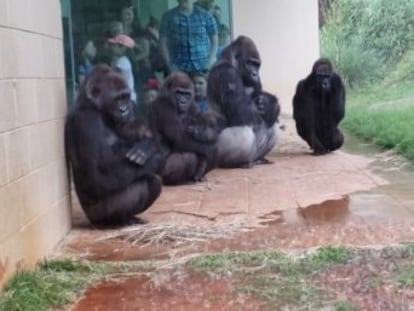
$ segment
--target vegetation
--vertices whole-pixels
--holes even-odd
[[[341,285],[338,292],[326,282],[331,277],[335,278],[336,271],[347,271],[349,285],[358,283],[361,288],[368,287],[374,290],[384,288],[400,288],[403,295],[414,287],[414,273],[412,259],[414,248],[412,244],[400,246],[388,247],[381,249],[357,249],[338,247],[324,247],[315,251],[294,256],[274,250],[266,250],[247,252],[224,253],[198,257],[190,261],[190,267],[199,273],[205,272],[214,279],[222,277],[233,279],[237,290],[267,302],[270,309],[274,310],[276,306],[282,309],[305,310],[324,310],[349,311],[362,310],[349,300],[354,298],[343,291]],[[371,271],[370,277],[361,277],[361,273],[367,269]],[[341,277],[337,282],[341,283]],[[395,266],[389,263],[394,262]]]
[[[348,87],[347,110],[343,126],[357,136],[372,142],[386,149],[392,149],[414,161],[414,100],[414,0],[402,0],[393,2],[385,0],[323,0],[324,8],[323,12],[324,22],[321,28],[321,37],[322,55],[332,59]]]
[[[413,70],[406,65],[411,57],[414,40],[414,0],[401,0],[397,1],[379,0],[324,0],[325,5],[323,11],[324,23],[321,29],[321,36],[322,54],[333,60],[348,86],[354,87],[369,83],[381,81],[395,66],[404,67],[409,71]]]
[[[58,260],[54,261],[47,261],[40,263],[34,271],[20,271],[5,285],[4,292],[0,297],[0,311],[44,311],[56,308],[63,307],[71,302],[84,290],[91,284],[112,271],[122,270],[122,268],[102,264],[87,262],[77,262],[69,260]]]
[[[380,291],[384,289],[400,291],[401,297],[412,291],[414,284],[414,267],[412,260],[414,253],[414,244],[409,244],[379,249],[358,249],[338,247],[326,247],[311,251],[301,252],[294,255],[274,250],[266,250],[203,255],[193,259],[183,268],[181,260],[170,274],[171,278],[163,278],[168,282],[174,281],[176,275],[180,281],[191,274],[208,274],[212,279],[223,278],[229,280],[237,291],[253,296],[269,305],[269,310],[274,310],[276,305],[297,310],[328,310],[347,311],[360,310],[353,305],[359,301],[349,292],[344,292],[342,286],[336,289],[330,285],[336,282],[346,282],[350,285],[358,283],[361,287]],[[42,262],[33,272],[20,272],[8,283],[0,297],[0,311],[43,311],[63,308],[77,298],[90,285],[102,279],[114,279],[145,274],[153,276],[155,280],[159,280],[158,274],[165,276],[166,270],[157,269],[160,264],[165,266],[165,262],[96,263],[87,261],[57,260]],[[347,280],[340,278],[336,280],[337,271],[347,271]],[[364,278],[360,276],[370,271]]]
[[[251,278],[249,282],[237,286],[238,290],[247,294],[252,295],[270,302],[286,305],[295,305],[299,303],[303,304],[311,308],[317,309],[325,303],[321,297],[326,297],[326,292],[308,280],[315,274],[333,265],[344,263],[351,258],[352,251],[339,247],[326,247],[301,257],[294,258],[278,251],[271,250],[250,252],[240,252],[224,254],[218,254],[196,258],[189,263],[197,271],[206,271],[213,272],[225,275],[243,275]],[[340,310],[352,310],[350,309],[337,309]]]
[[[388,87],[378,86],[372,86],[365,89],[360,89],[351,93],[347,102],[347,111],[346,118],[341,125],[357,136],[374,143],[384,148],[393,149],[397,152],[414,161],[414,120],[414,81],[408,81],[408,82],[392,85]]]

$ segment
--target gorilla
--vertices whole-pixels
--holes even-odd
[[[153,138],[148,126],[136,119],[133,113],[133,107],[128,86],[121,75],[106,65],[97,65],[87,77],[81,86],[75,104],[66,119],[65,130],[65,147],[68,164],[72,170],[75,188],[81,205],[91,223],[102,226],[130,224],[139,221],[133,216],[146,210],[161,193],[161,179],[157,176],[161,171],[165,163],[165,159],[157,142]]]
[[[280,114],[280,105],[277,97],[269,92],[263,91],[255,98],[254,97],[254,102],[256,109],[268,128],[272,127],[275,124],[280,122],[278,118]]]
[[[305,140],[315,155],[322,155],[338,149],[343,145],[344,137],[338,128],[338,125],[345,115],[345,88],[339,75],[333,71],[333,67],[330,61],[322,58],[316,61],[313,66],[312,71],[307,77],[299,82],[293,100],[293,114],[298,135]]]
[[[281,126],[279,125],[280,105],[277,97],[269,92],[263,91],[254,99],[255,120],[253,128],[257,138],[273,137]],[[270,164],[271,162],[264,157],[268,153],[269,147],[265,145],[270,141],[266,140],[257,140],[258,144],[256,146],[258,147],[257,152],[258,156],[255,160],[255,164]]]
[[[180,72],[174,72],[168,76],[159,95],[152,104],[150,111],[150,120],[151,128],[165,149],[168,155],[165,167],[162,174],[162,179],[165,184],[172,185],[204,180],[205,175],[209,169],[213,167],[216,151],[216,143],[219,133],[219,129],[215,117],[211,114],[207,112],[201,112],[194,98],[194,86],[192,81],[187,74]]]
[[[259,53],[253,41],[248,37],[240,36],[223,50],[221,57],[211,70],[208,77],[208,93],[209,107],[216,114],[221,131],[217,143],[217,166],[222,167],[251,167],[256,163],[269,163],[263,159],[270,152],[276,143],[276,129],[275,122],[279,113],[277,100],[267,101],[265,112],[260,110],[257,103],[264,99],[270,98],[263,93],[259,73],[261,62]]]

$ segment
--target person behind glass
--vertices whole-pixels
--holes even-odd
[[[210,12],[212,12],[214,5],[214,0],[198,0],[194,2],[195,5],[200,7]]]
[[[120,34],[125,34],[124,29],[123,23],[120,21],[112,21],[109,25],[109,35],[111,38],[116,36]]]
[[[126,7],[122,8],[120,17],[123,28],[123,33],[133,38],[136,44],[132,49],[128,51],[127,55],[132,63],[136,89],[138,90],[138,94],[142,94],[143,88],[146,81],[150,78],[154,77],[151,67],[150,58],[150,43],[146,34],[146,30],[142,26],[140,19],[134,17],[134,12],[133,7]]]
[[[136,103],[137,97],[134,84],[134,80],[131,62],[130,62],[129,58],[125,55],[128,49],[132,49],[135,45],[134,40],[128,36],[124,34],[120,34],[116,36],[107,40],[109,47],[111,55],[111,66],[116,69],[120,71],[124,77],[128,85],[131,92],[131,100]]]
[[[159,29],[160,23],[155,17],[151,16],[147,25],[145,29],[145,35],[149,43],[150,52],[149,55],[150,64],[152,72],[158,72],[162,73],[166,76],[168,74],[168,70],[166,62],[161,52],[159,38]]]
[[[166,12],[162,18],[160,30],[160,40],[161,50],[166,61],[169,67],[170,71],[180,70],[190,74],[199,71],[207,71],[215,61],[218,44],[218,35],[217,24],[212,14],[194,4],[192,0],[177,0],[178,6]]]
[[[224,24],[220,24],[219,27],[218,35],[219,37],[219,46],[217,52],[217,59],[219,59],[221,55],[223,50],[229,45],[231,40],[230,37],[230,31],[228,27]]]
[[[192,79],[194,84],[195,94],[195,100],[197,103],[200,109],[200,111],[204,112],[208,110],[207,91],[207,76],[208,75],[203,72],[194,72],[192,75]]]
[[[138,110],[138,115],[145,119],[148,119],[148,116],[151,105],[157,97],[159,93],[160,87],[160,82],[156,79],[149,79],[145,85],[144,87],[142,101],[142,105],[139,105]]]
[[[220,6],[218,5],[214,5],[211,11],[212,14],[216,20],[218,26],[220,26],[221,22],[222,10]]]
[[[123,33],[126,34],[131,37],[134,37],[138,35],[142,29],[142,26],[139,20],[135,20],[134,15],[133,7],[123,7],[121,11],[121,16],[120,16],[123,27]]]
[[[86,76],[87,75],[91,72],[94,66],[93,62],[96,56],[97,50],[93,41],[89,40],[84,46],[82,51],[81,54],[82,61],[78,68],[78,81],[80,85],[84,80]]]

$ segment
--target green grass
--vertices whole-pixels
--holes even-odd
[[[380,277],[375,277],[370,279],[369,278],[368,285],[369,287],[374,288],[378,288],[384,285],[384,280]]]
[[[271,304],[296,305],[299,303],[316,310],[321,307],[324,302],[321,297],[326,297],[327,293],[323,290],[313,284],[310,280],[313,274],[333,265],[344,263],[351,258],[352,251],[339,247],[326,247],[297,258],[292,257],[277,251],[270,250],[249,252],[239,252],[204,256],[193,259],[190,263],[191,267],[199,271],[205,271],[218,273],[226,276],[237,274],[250,277],[249,283],[237,285],[238,290],[247,294],[252,295],[270,302]]]
[[[303,257],[295,259],[284,254],[276,250],[264,250],[248,252],[243,252],[223,253],[198,257],[189,262],[192,267],[201,270],[212,270],[229,271],[246,269],[247,270],[257,267],[268,267],[277,266],[279,270],[285,273],[290,273],[296,271],[305,272],[319,270],[331,264],[342,263],[346,261],[351,256],[351,251],[345,248],[339,247],[325,247],[317,250]]]
[[[347,301],[338,301],[337,303],[336,301],[334,308],[335,306],[335,311],[357,311],[357,309],[351,302]]]
[[[412,264],[410,264],[406,266],[400,268],[397,275],[397,282],[400,286],[407,287],[407,286],[410,287],[414,286],[414,265]]]
[[[392,149],[414,162],[414,81],[410,81],[391,86],[376,86],[363,90],[355,91],[351,93],[347,101],[347,110],[346,117],[342,123],[343,127],[362,139],[372,142],[386,149]]]
[[[68,304],[72,301],[85,289],[93,282],[97,280],[110,271],[110,266],[103,264],[98,264],[87,262],[76,262],[68,260],[59,260],[55,261],[47,261],[40,263],[34,271],[26,271],[18,272],[6,285],[0,299],[0,311],[45,311],[51,308],[62,307]]]

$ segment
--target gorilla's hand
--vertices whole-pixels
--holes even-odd
[[[199,130],[199,128],[197,126],[193,125],[188,125],[186,128],[186,133],[192,137],[197,137]]]
[[[136,164],[142,166],[145,164],[149,157],[153,156],[152,155],[156,150],[156,146],[154,142],[149,139],[144,139],[134,144],[132,148],[131,147],[125,155],[127,159]]]
[[[139,144],[135,144],[126,154],[126,158],[132,162],[133,162],[139,165],[143,166],[148,158],[148,154],[143,150]]]

